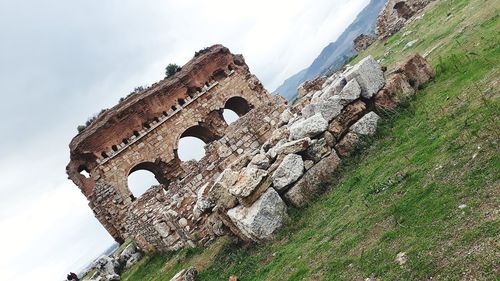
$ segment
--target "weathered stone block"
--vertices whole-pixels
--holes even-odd
[[[349,128],[353,124],[360,119],[366,109],[366,105],[363,101],[359,100],[346,106],[341,114],[332,120],[332,121],[329,125],[328,130],[333,136],[335,139],[339,139],[339,137],[343,135]]]
[[[360,119],[354,124],[351,126],[350,130],[354,132],[355,133],[362,135],[373,135],[376,131],[377,125],[380,118],[377,114],[373,112],[369,112]]]
[[[372,56],[368,56],[355,65],[352,69],[348,70],[345,74],[346,79],[349,80],[355,79],[361,88],[362,91],[361,94],[364,98],[370,98],[382,88],[385,82],[383,72],[378,62],[374,60]]]
[[[324,119],[320,113],[318,113],[313,116],[302,121],[299,121],[291,125],[290,130],[290,140],[296,140],[307,137],[313,137],[324,132],[328,126],[328,122]]]
[[[285,156],[285,157],[274,173],[272,175],[273,182],[273,186],[276,190],[281,191],[285,189],[289,185],[293,183],[298,180],[303,173],[304,168],[304,164],[301,156],[296,154],[289,154]]]

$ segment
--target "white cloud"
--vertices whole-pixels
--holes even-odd
[[[0,259],[0,280],[52,280],[64,277],[67,271],[77,269],[112,243],[111,238],[93,216],[84,196],[66,177],[64,170],[69,158],[68,143],[76,132],[76,126],[85,122],[87,117],[103,108],[112,106],[136,86],[155,82],[162,79],[165,65],[171,62],[182,64],[188,61],[196,50],[217,43],[225,44],[234,52],[243,54],[252,71],[260,78],[268,89],[272,90],[287,77],[309,65],[325,45],[336,38],[368,0],[315,0],[238,1],[230,0],[202,1],[115,0],[107,1],[18,0],[0,2],[0,82],[2,86],[0,108],[0,193],[0,240],[3,244]]]

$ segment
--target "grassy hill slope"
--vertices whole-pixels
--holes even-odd
[[[184,250],[178,253],[151,255],[123,275],[122,280],[168,280],[179,270],[193,264],[200,270],[199,280],[227,280],[230,275],[237,275],[242,280],[363,280],[369,276],[388,280],[500,280],[500,222],[498,218],[500,193],[499,115],[500,109],[500,28],[498,0],[440,0],[428,7],[422,20],[414,22],[385,42],[378,42],[361,54],[355,60],[370,54],[377,58],[385,57],[382,64],[390,66],[413,52],[430,53],[428,58],[436,69],[437,77],[396,113],[388,111],[375,137],[363,141],[356,153],[344,160],[337,171],[332,173],[332,182],[325,184],[326,192],[304,209],[290,209],[290,220],[273,242],[260,245],[241,245],[223,237],[209,248]],[[406,264],[400,265],[395,259],[400,252],[405,252]],[[419,40],[412,48],[403,50],[406,43],[415,39]]]

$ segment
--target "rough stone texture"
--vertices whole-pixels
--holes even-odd
[[[378,62],[374,60],[370,55],[362,60],[345,73],[345,76],[348,81],[355,78],[362,90],[361,95],[365,98],[370,98],[382,88],[384,84],[384,77],[383,72]]]
[[[376,39],[372,36],[364,34],[361,34],[353,40],[353,44],[354,48],[357,52],[360,52],[368,48],[375,40]]]
[[[356,80],[357,79],[352,79],[347,83],[337,97],[341,102],[342,105],[346,105],[359,98],[361,94],[361,88]]]
[[[389,0],[384,7],[380,13],[377,19],[376,28],[376,32],[380,40],[386,39],[394,34],[404,27],[415,14],[429,4],[433,0]]]
[[[340,162],[340,159],[333,150],[332,153],[327,157],[323,159],[307,171],[298,182],[291,187],[284,195],[285,200],[296,207],[304,206],[309,200],[319,192],[321,183],[327,181]]]
[[[285,156],[285,157],[274,173],[272,175],[273,182],[273,186],[276,190],[281,191],[285,189],[289,185],[293,183],[298,180],[303,173],[304,168],[304,164],[301,156],[296,154],[289,154]]]
[[[251,207],[238,206],[232,209],[228,210],[227,214],[232,221],[241,231],[246,237],[254,241],[259,241],[271,239],[276,230],[281,227],[286,217],[287,217],[285,204],[278,194],[273,188],[269,188]]]
[[[389,77],[386,81],[385,85],[374,97],[374,102],[377,109],[382,110],[390,110],[396,108],[402,102],[415,93],[415,89],[412,88],[404,74],[397,73]]]
[[[342,113],[338,116],[329,124],[328,131],[332,134],[334,138],[338,140],[341,136],[345,134],[352,124],[354,124],[364,113],[367,107],[363,101],[359,100],[345,107]]]
[[[394,72],[404,74],[408,82],[414,89],[418,89],[425,84],[435,77],[435,73],[432,67],[427,60],[418,54],[414,54],[409,58],[401,63],[397,66]]]
[[[256,166],[256,168],[266,170],[270,165],[270,161],[268,157],[264,154],[260,153],[254,156],[250,162],[252,164]]]
[[[237,197],[246,197],[250,195],[267,175],[267,171],[260,169],[252,167],[244,167],[241,171],[236,181],[233,186],[229,187],[229,192],[233,195]]]
[[[322,100],[317,103],[312,103],[303,108],[301,112],[304,118],[309,118],[313,116],[318,113],[320,113],[326,121],[330,121],[336,116],[340,113],[343,107],[342,103],[338,96],[334,96],[325,100]]]
[[[198,273],[197,269],[193,267],[189,267],[191,268],[181,270],[181,271],[176,274],[170,281],[195,281]]]
[[[313,92],[320,90],[322,90],[322,86],[328,78],[324,76],[321,76],[316,78],[315,79],[306,81],[299,86],[297,90],[298,90],[298,97],[301,98],[308,94],[308,93]]]
[[[359,141],[359,137],[356,133],[352,132],[348,132],[335,146],[335,150],[336,150],[339,156],[344,157],[349,155],[351,151],[355,148]]]
[[[289,109],[285,109],[280,115],[279,127],[280,126],[282,126],[286,124],[293,118],[293,114]]]
[[[93,278],[96,278],[103,281],[111,281],[120,280],[120,276],[118,274],[117,270],[119,266],[119,262],[114,259],[110,257],[106,256],[101,256],[95,263],[92,267],[96,270],[96,274],[94,274]]]
[[[275,159],[278,155],[283,154],[294,154],[299,153],[306,150],[310,145],[312,140],[308,137],[300,139],[294,141],[286,142],[282,142],[277,145],[271,149],[269,150],[269,154],[272,159]]]
[[[320,134],[326,130],[328,126],[328,122],[324,119],[320,113],[318,113],[302,121],[297,122],[291,125],[290,130],[290,139],[295,140],[307,137],[313,137]]]
[[[129,259],[128,258],[125,264],[125,268],[127,269],[131,267],[137,263],[142,257],[143,256],[142,253],[138,252],[132,254]]]
[[[238,178],[238,173],[233,171],[230,169],[225,169],[217,179],[209,190],[208,196],[209,200],[214,202],[216,205],[226,209],[234,207],[237,203],[237,199],[229,192],[229,188],[234,185]]]
[[[360,135],[373,135],[376,131],[377,125],[380,118],[377,114],[373,112],[370,112],[365,115],[353,125],[351,126],[350,130]]]
[[[304,154],[304,158],[316,162],[318,162],[328,154],[329,154],[331,150],[329,146],[327,145],[327,141],[323,138],[319,138],[321,139],[317,139],[313,140],[311,144]]]
[[[265,151],[267,151],[274,146],[275,146],[281,141],[285,141],[289,136],[289,129],[285,127],[281,127],[273,131],[270,138],[266,141],[262,147]]]
[[[134,243],[130,243],[120,254],[118,258],[119,263],[123,263],[127,261],[133,255],[137,253],[137,249]]]
[[[341,91],[347,83],[347,82],[344,76],[338,76],[335,74],[331,77],[336,77],[328,87],[323,90],[323,95],[322,93],[321,99],[325,100],[330,98],[340,93]]]

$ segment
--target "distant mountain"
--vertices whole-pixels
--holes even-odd
[[[375,29],[376,21],[378,15],[384,6],[387,0],[371,0],[369,4],[358,14],[356,18],[344,31],[335,42],[333,42],[324,48],[320,54],[308,68],[302,70],[284,81],[273,93],[282,95],[288,100],[292,100],[297,94],[297,87],[303,82],[314,78],[332,69],[338,68],[344,64],[346,60],[356,54],[356,52],[353,47],[353,40],[362,33],[367,34],[373,34]]]

